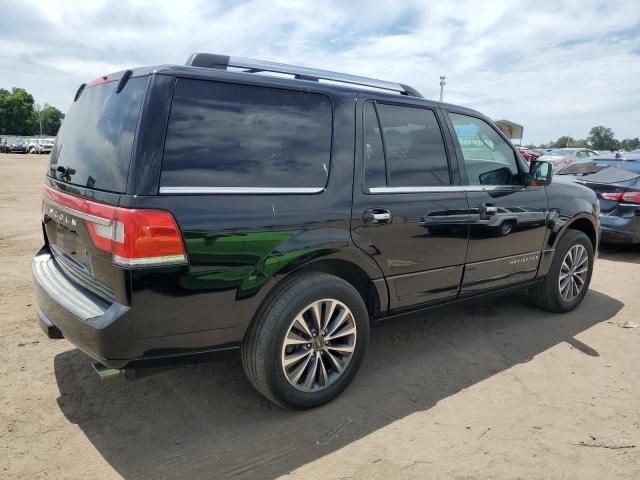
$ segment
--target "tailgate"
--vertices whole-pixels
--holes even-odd
[[[43,201],[43,224],[47,241],[52,254],[58,266],[71,280],[102,298],[110,301],[114,300],[114,286],[117,281],[115,276],[122,274],[113,264],[111,254],[100,250],[96,248],[91,238],[86,220],[107,226],[109,222],[104,222],[98,217],[77,210],[61,204],[55,199],[56,191],[45,187],[45,193]]]
[[[148,83],[148,76],[133,76],[114,74],[100,78],[78,92],[64,120],[51,153],[47,182],[44,187],[43,206],[43,223],[46,240],[57,265],[69,279],[104,299],[113,300],[118,284],[122,282],[122,271],[114,265],[112,255],[108,248],[101,248],[99,235],[110,235],[114,220],[104,212],[118,206],[122,195],[126,193],[133,150],[142,103]]]

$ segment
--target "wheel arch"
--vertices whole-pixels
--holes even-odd
[[[386,309],[386,287],[382,293],[376,283],[384,283],[383,279],[378,282],[374,282],[362,267],[351,261],[344,259],[334,258],[336,259],[322,259],[305,264],[292,272],[288,275],[297,275],[309,272],[328,273],[344,280],[353,286],[360,294],[369,312],[370,319],[380,314],[381,310],[381,304]]]
[[[598,231],[597,220],[594,220],[589,214],[578,214],[566,222],[558,231],[554,231],[549,238],[549,247],[555,249],[560,238],[569,230],[577,230],[585,233],[590,240],[595,251],[597,250],[598,242]]]
[[[326,273],[341,278],[353,286],[361,296],[368,310],[370,321],[388,310],[389,300],[389,295],[386,282],[381,273],[379,278],[372,278],[371,264],[368,257],[361,260],[366,263],[362,266],[359,261],[362,254],[355,254],[332,257],[323,257],[308,261],[282,272],[264,287],[264,294],[251,319],[246,326],[243,336],[245,336],[255,322],[260,313],[278,290],[286,283],[290,282],[292,278],[311,272]]]
[[[567,221],[560,227],[553,231],[548,240],[546,248],[542,252],[542,256],[538,271],[538,277],[544,277],[548,272],[554,259],[557,245],[559,241],[564,235],[568,231],[574,230],[583,232],[591,241],[594,251],[597,252],[599,239],[598,230],[598,222],[591,216],[587,214],[579,214]]]
[[[586,234],[590,240],[595,252],[598,242],[598,234],[595,226],[590,219],[589,221],[586,217],[582,217],[575,220],[567,225],[567,229],[576,230],[580,231]]]

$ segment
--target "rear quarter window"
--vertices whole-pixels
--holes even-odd
[[[160,187],[196,187],[321,188],[326,186],[330,162],[332,131],[332,107],[329,98],[321,94],[189,79],[178,79],[174,93],[167,132]]]

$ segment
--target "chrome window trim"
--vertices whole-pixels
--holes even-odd
[[[188,194],[258,194],[262,195],[283,194],[316,194],[324,191],[326,187],[184,187],[177,186],[173,187],[160,187],[159,194],[179,194],[177,195]]]
[[[481,192],[504,191],[514,191],[523,190],[524,186],[516,185],[458,185],[451,185],[449,186],[437,186],[421,187],[417,186],[401,187],[375,187],[369,188],[369,193],[374,194],[408,193],[436,193],[459,192]]]
[[[72,215],[81,219],[87,220],[93,223],[105,226],[110,226],[112,222],[111,220],[106,218],[97,216],[82,212],[77,210],[60,204],[54,201],[46,199],[45,201],[45,205],[52,205],[56,210],[64,212]]]
[[[259,194],[263,195],[282,194],[316,194],[325,191],[325,187],[177,187],[160,187],[159,194],[176,194],[180,195],[195,194]],[[421,187],[417,186],[401,187],[373,187],[369,189],[369,193],[374,194],[407,193],[436,193],[459,192],[480,192],[503,191],[514,191],[523,190],[524,186],[504,185],[488,185],[484,186],[468,185],[450,185],[448,186],[437,186]]]

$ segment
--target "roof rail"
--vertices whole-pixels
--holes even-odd
[[[280,63],[214,54],[202,53],[193,53],[186,61],[184,65],[225,70],[229,67],[244,69],[244,73],[270,72],[294,75],[296,79],[318,81],[322,79],[397,92],[404,95],[423,97],[418,91],[408,85],[330,71]]]

